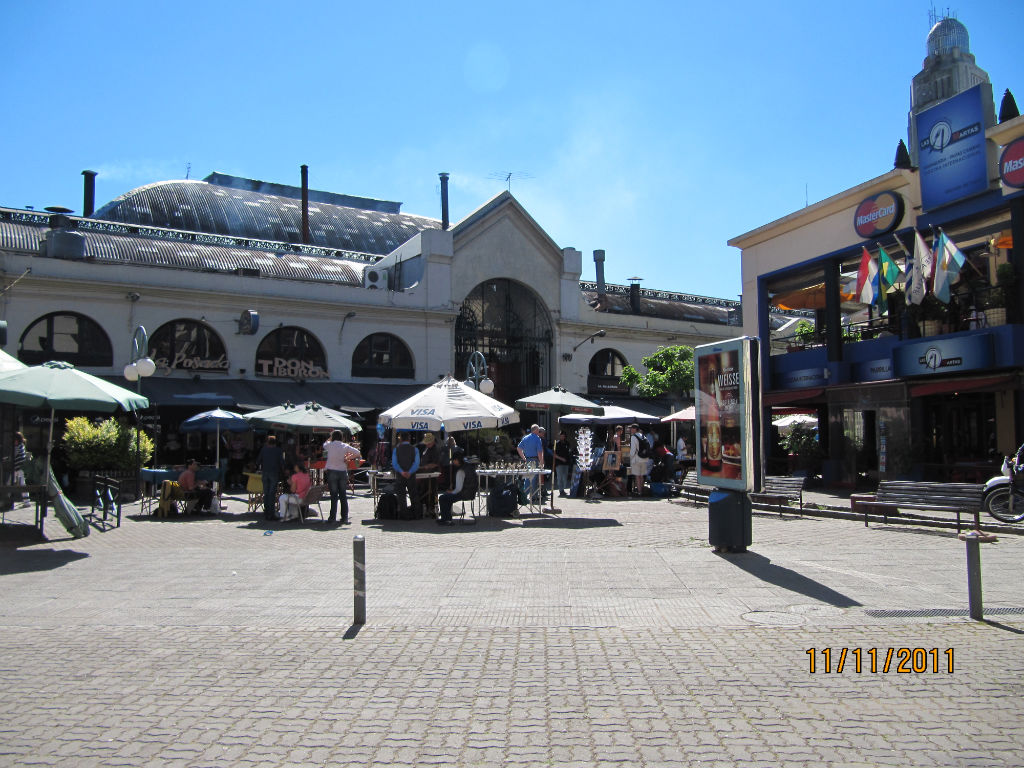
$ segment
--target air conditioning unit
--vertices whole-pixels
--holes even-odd
[[[367,267],[363,273],[363,282],[364,288],[371,289],[379,289],[386,290],[388,287],[388,271],[386,268],[374,267]]]

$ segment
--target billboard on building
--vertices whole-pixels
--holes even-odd
[[[922,112],[915,117],[919,143],[918,151],[922,206],[927,211],[984,191],[988,188],[986,149],[981,84],[960,93]]]
[[[699,483],[737,491],[754,491],[760,482],[759,426],[760,410],[760,392],[757,357],[757,339],[749,336],[696,347],[694,351],[696,390],[697,473]]]

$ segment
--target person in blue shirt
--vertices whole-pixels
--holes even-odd
[[[416,489],[416,478],[415,474],[419,467],[420,461],[420,454],[416,447],[410,444],[408,432],[399,432],[399,442],[395,447],[392,453],[392,465],[395,476],[395,492],[398,497],[401,511],[401,517],[406,518],[409,507],[409,500],[411,500],[413,518],[418,518],[422,516],[421,501]]]
[[[544,464],[544,446],[540,435],[541,427],[537,424],[533,424],[528,434],[522,438],[517,447],[517,451],[521,459],[528,465],[543,468]],[[536,488],[536,479],[527,480],[525,491],[531,496]]]

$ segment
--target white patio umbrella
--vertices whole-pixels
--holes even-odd
[[[661,422],[678,422],[695,421],[695,406],[690,406],[679,411],[674,412],[666,416],[661,418]]]
[[[16,358],[1,350],[0,351],[0,373],[5,373],[9,371],[20,370],[28,367]]]
[[[781,429],[790,428],[798,424],[813,425],[817,426],[819,420],[815,417],[807,414],[791,414],[772,421],[772,425]]]
[[[362,426],[341,412],[324,406],[312,401],[296,405],[288,403],[243,415],[245,419],[254,424],[269,428],[279,427],[288,430],[302,432],[327,431],[336,429],[348,431],[353,434],[360,433]]]
[[[598,416],[594,415],[574,414],[561,417],[558,421],[562,424],[576,425],[597,424],[607,425],[612,424],[628,424],[632,423],[655,424],[661,422],[659,417],[614,405],[605,405],[603,415]]]
[[[386,428],[425,431],[443,430],[450,432],[502,427],[519,421],[519,415],[514,409],[464,384],[449,375],[410,398],[381,413],[377,422]]]

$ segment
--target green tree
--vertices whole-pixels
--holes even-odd
[[[643,358],[641,362],[648,371],[642,375],[632,366],[628,365],[624,368],[620,381],[624,385],[635,388],[642,397],[656,397],[666,393],[680,395],[695,389],[693,348],[686,346],[661,347],[654,353]]]

